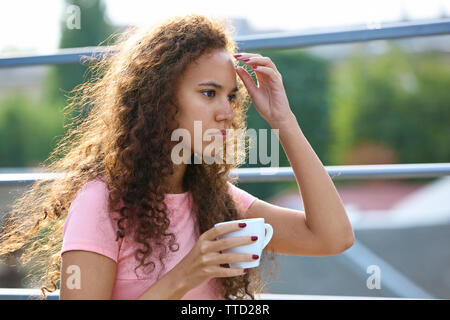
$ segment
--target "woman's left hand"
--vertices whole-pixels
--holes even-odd
[[[239,53],[241,56],[233,56],[238,60],[252,66],[257,78],[258,85],[256,85],[247,70],[239,66],[236,66],[236,71],[246,87],[254,105],[260,114],[272,127],[279,127],[281,123],[292,118],[293,114],[290,108],[288,100],[282,81],[282,77],[275,65],[269,57],[264,57],[258,54],[250,53]]]

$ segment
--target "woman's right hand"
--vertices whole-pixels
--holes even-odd
[[[243,275],[247,272],[242,268],[227,268],[219,266],[222,264],[228,264],[238,262],[246,262],[253,261],[253,254],[233,253],[221,253],[222,250],[238,246],[247,245],[253,243],[251,236],[231,237],[216,240],[216,238],[224,234],[240,230],[243,228],[237,223],[231,223],[219,225],[208,230],[201,235],[192,249],[172,270],[177,272],[189,290],[212,278],[231,277]]]

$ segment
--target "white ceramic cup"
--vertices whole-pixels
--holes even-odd
[[[230,266],[234,268],[251,268],[259,266],[261,257],[262,250],[267,246],[273,235],[273,227],[269,224],[265,223],[264,218],[255,218],[251,219],[234,220],[215,224],[215,226],[222,225],[222,224],[239,223],[243,222],[247,225],[241,230],[228,233],[218,237],[217,239],[221,239],[230,237],[251,236],[256,236],[259,238],[253,243],[248,245],[238,246],[223,250],[222,253],[230,253],[228,252],[237,253],[256,254],[260,257],[256,260],[247,262],[241,262],[231,263]]]

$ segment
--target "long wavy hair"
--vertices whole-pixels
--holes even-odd
[[[120,202],[117,239],[130,235],[141,247],[134,253],[140,267],[155,266],[155,262],[151,260],[155,244],[163,248],[163,254],[159,256],[161,264],[167,253],[177,251],[176,235],[166,233],[170,223],[163,197],[168,191],[165,178],[173,173],[171,150],[176,142],[171,142],[171,133],[178,127],[175,117],[179,109],[174,94],[179,77],[190,63],[211,50],[224,49],[232,55],[238,49],[232,38],[234,28],[227,20],[190,14],[169,18],[150,27],[131,27],[120,34],[114,46],[109,46],[89,66],[92,77],[73,89],[65,110],[70,115],[88,113],[83,119],[72,118],[79,122],[67,130],[47,159],[39,166],[42,170],[58,174],[52,178],[39,180],[33,183],[30,189],[14,202],[3,224],[0,237],[0,258],[18,255],[21,265],[33,264],[27,278],[40,277],[32,283],[40,285],[43,299],[47,292],[53,292],[59,287],[61,262],[62,230],[69,207],[80,188],[89,181],[101,177],[109,189],[108,208],[110,213],[116,211]],[[192,209],[196,216],[200,234],[212,228],[215,223],[244,218],[238,213],[236,204],[228,192],[227,181],[236,184],[237,180],[229,175],[229,171],[244,162],[247,149],[247,144],[242,148],[234,148],[234,163],[188,164],[183,183],[184,190],[191,192],[193,200]],[[261,293],[268,282],[262,280],[262,267],[268,257],[273,260],[272,253],[263,252],[260,268],[251,268],[247,274],[235,277],[219,278],[224,299],[255,299],[255,293]],[[242,81],[238,78],[238,90],[233,105],[235,116],[231,126],[234,132],[246,132],[246,113],[250,99]]]

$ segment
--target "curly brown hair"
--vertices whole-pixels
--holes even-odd
[[[68,209],[79,189],[89,181],[101,177],[109,189],[108,210],[114,212],[122,198],[124,206],[119,209],[117,240],[131,234],[134,240],[143,246],[135,251],[135,259],[140,263],[138,267],[155,266],[154,261],[146,261],[153,253],[150,239],[165,249],[160,261],[167,255],[167,247],[173,252],[177,250],[175,235],[166,233],[170,223],[166,213],[167,207],[163,200],[169,188],[162,182],[173,172],[171,132],[178,127],[175,118],[179,108],[173,94],[179,77],[190,63],[205,53],[215,49],[224,49],[232,55],[236,52],[236,45],[232,38],[233,26],[225,20],[194,14],[169,18],[151,27],[141,28],[131,27],[119,35],[114,47],[110,46],[99,59],[93,62],[88,70],[94,76],[75,88],[66,108],[69,113],[77,110],[89,110],[88,114],[74,128],[69,128],[42,166],[42,170],[59,174],[53,178],[36,181],[23,196],[15,201],[5,221],[0,239],[0,256],[5,257],[20,252],[20,260],[24,265],[33,261],[34,274],[40,275],[42,298],[46,298],[46,292],[53,292],[59,287],[62,239],[62,230]],[[183,182],[183,189],[191,192],[194,201],[193,207],[201,234],[213,227],[215,223],[243,218],[228,190],[227,181],[236,184],[237,180],[229,175],[229,170],[242,164],[247,150],[246,146],[235,153],[234,163],[188,164]],[[261,279],[261,268],[253,268],[245,275],[221,279],[224,299],[255,299],[254,293],[261,293],[267,283]],[[235,113],[231,128],[236,132],[244,132],[246,128],[246,113],[250,99],[242,81],[238,79],[238,91],[233,106]],[[261,262],[262,266],[268,255],[264,251]]]

